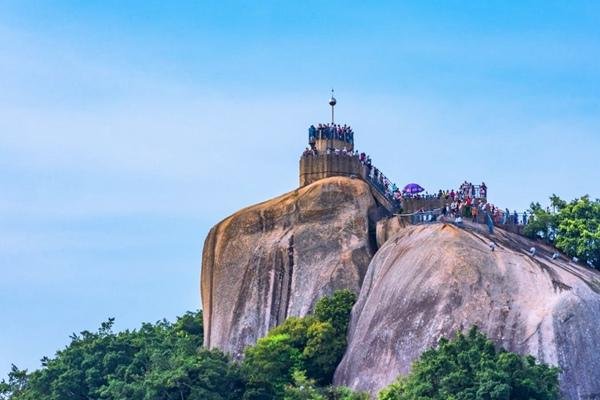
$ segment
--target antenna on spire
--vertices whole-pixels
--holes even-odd
[[[332,122],[332,126],[334,123],[334,106],[335,106],[337,102],[334,96],[334,90],[332,87],[331,93],[331,97],[329,100],[329,104],[331,107],[331,112],[332,118],[331,116]]]

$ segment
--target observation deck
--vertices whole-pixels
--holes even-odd
[[[359,154],[354,148],[354,133],[348,125],[320,124],[316,126],[312,125],[308,130],[308,142],[310,147],[307,147],[300,159],[299,173],[300,187],[305,186],[321,179],[336,176],[342,176],[362,179],[368,183],[372,189],[373,194],[379,204],[389,213],[394,213],[400,210],[400,201],[395,198],[391,187],[395,187],[381,172],[371,164],[371,160],[363,153]]]
[[[311,148],[320,152],[325,153],[328,149],[332,150],[336,149],[341,150],[345,149],[350,152],[354,150],[354,133],[351,127],[344,125],[343,126],[332,124],[318,124],[317,126],[311,125],[308,130],[308,141]]]

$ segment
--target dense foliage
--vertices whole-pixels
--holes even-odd
[[[316,305],[314,315],[299,318],[295,317],[288,318],[283,324],[270,331],[268,335],[246,350],[242,368],[248,379],[249,388],[244,398],[249,399],[280,398],[284,394],[285,388],[294,382],[294,373],[301,371],[303,375],[323,386],[330,384],[336,367],[342,357],[346,347],[346,335],[350,312],[357,297],[352,292],[344,290],[336,292],[333,296],[321,299]]]
[[[600,268],[600,199],[592,201],[587,195],[567,203],[554,194],[551,198],[551,208],[544,209],[539,203],[531,203],[530,210],[532,217],[524,229],[525,235],[543,240],[554,245],[570,257],[576,257],[594,267]]]
[[[85,331],[71,337],[71,343],[52,358],[43,358],[42,369],[29,373],[14,366],[7,380],[0,383],[0,399],[22,400],[114,399],[151,400],[193,400],[280,399],[285,398],[357,400],[364,398],[344,388],[326,387],[331,383],[332,375],[346,347],[346,334],[350,311],[356,296],[348,291],[339,291],[332,296],[321,299],[316,305],[314,315],[301,318],[290,318],[255,345],[248,348],[242,365],[232,362],[224,353],[202,349],[203,333],[201,312],[187,313],[172,323],[161,321],[155,324],[143,324],[139,330],[113,333],[113,319],[102,324],[97,332]]]
[[[497,400],[525,399],[530,400],[553,400],[559,398],[558,385],[558,369],[537,363],[532,356],[522,356],[502,350],[497,351],[492,342],[474,327],[465,335],[459,332],[453,340],[442,339],[437,348],[425,352],[413,365],[410,374],[398,380],[379,393],[379,400]]]
[[[285,386],[284,400],[368,400],[369,396],[365,393],[352,392],[351,390],[345,387],[336,387],[330,386],[323,388],[317,386],[315,381],[306,377],[305,372],[298,370],[293,373],[293,382]]]
[[[243,381],[239,368],[220,352],[201,349],[202,339],[202,315],[198,312],[185,314],[174,323],[163,321],[153,324],[145,324],[138,330],[112,333],[113,319],[103,323],[97,332],[85,331],[71,337],[71,343],[63,350],[59,351],[53,359],[43,358],[42,368],[29,374],[14,367],[8,382],[4,382],[0,390],[4,398],[19,400],[105,399],[235,399],[240,397]]]
[[[71,343],[52,359],[44,358],[42,368],[31,373],[13,367],[7,381],[0,382],[0,399],[13,400],[121,399],[146,400],[368,400],[367,394],[353,392],[347,388],[330,386],[334,371],[344,353],[350,312],[356,296],[348,291],[339,291],[318,301],[312,316],[288,318],[283,324],[271,330],[268,335],[246,349],[244,360],[240,363],[232,362],[224,353],[202,349],[202,312],[184,314],[174,323],[163,321],[153,324],[143,324],[139,330],[113,333],[113,319],[102,324],[97,332],[86,331],[71,337]],[[380,400],[452,399],[456,400],[533,399],[558,399],[557,370],[535,362],[534,358],[496,350],[490,341],[473,328],[467,335],[459,334],[451,341],[441,340],[437,349],[426,351],[413,366],[409,376],[401,378],[380,393]]]

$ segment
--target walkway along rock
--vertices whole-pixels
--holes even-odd
[[[483,225],[469,223],[464,230],[448,224],[411,225],[402,228],[383,245],[370,263],[357,303],[353,309],[347,351],[336,372],[335,383],[375,393],[390,383],[400,374],[407,374],[413,361],[424,351],[436,345],[441,336],[449,337],[457,330],[465,330],[476,324],[497,344],[517,353],[534,355],[540,361],[561,366],[561,389],[566,399],[596,399],[600,397],[600,273],[558,258],[553,260],[554,249],[538,245],[535,257],[528,255],[533,243],[522,237],[497,229],[495,236],[488,236]],[[493,252],[488,245],[493,240],[496,246]]]

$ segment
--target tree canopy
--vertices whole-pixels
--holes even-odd
[[[524,229],[524,234],[529,237],[541,239],[555,246],[569,256],[577,258],[595,268],[600,268],[600,199],[590,200],[589,196],[584,196],[568,203],[553,194],[550,198],[551,207],[545,209],[538,203],[531,203],[530,210],[532,217]]]
[[[496,350],[492,342],[474,326],[466,335],[460,332],[451,340],[441,339],[437,348],[426,351],[413,365],[410,374],[400,378],[379,393],[379,400],[518,400],[522,399],[533,400],[554,400],[559,398],[558,369],[537,363],[533,356],[523,356],[500,349]]]
[[[29,374],[14,367],[8,381],[0,385],[0,392],[5,399],[20,400],[107,399],[178,399],[200,399],[223,400],[239,398],[243,385],[242,376],[236,364],[230,363],[229,358],[220,352],[202,349],[202,312],[188,312],[172,323],[161,321],[154,324],[145,323],[137,330],[114,333],[112,329],[114,320],[110,319],[95,332],[85,331],[71,336],[71,343],[64,349],[57,352],[55,358],[42,358],[42,368]]]
[[[289,318],[281,325],[271,330],[267,336],[258,340],[257,344],[246,349],[242,367],[248,379],[248,383],[252,390],[246,393],[245,399],[281,398],[287,386],[294,382],[294,376],[299,377],[297,372],[322,386],[331,384],[335,369],[343,356],[346,346],[346,336],[351,310],[357,295],[347,290],[336,291],[331,297],[324,297],[316,304],[314,314],[303,318],[293,317]]]
[[[346,389],[330,387],[333,373],[345,350],[349,315],[356,296],[348,291],[337,291],[330,297],[324,297],[317,302],[314,315],[288,318],[282,325],[271,330],[268,335],[246,349],[244,361],[237,364],[221,351],[203,349],[202,312],[188,312],[172,323],[163,320],[153,324],[145,323],[137,330],[113,332],[114,319],[106,320],[96,332],[85,331],[72,335],[70,345],[57,352],[54,358],[44,358],[40,369],[30,373],[13,366],[8,378],[0,383],[0,399],[15,400],[125,399],[132,400],[218,400],[257,399],[310,398],[316,392],[315,399],[357,400],[365,398]]]
[[[30,373],[13,366],[7,380],[0,381],[0,400],[70,400],[75,399],[122,400],[368,400],[368,395],[331,385],[333,374],[345,351],[347,331],[351,309],[356,299],[355,294],[345,290],[319,300],[312,315],[290,318],[246,349],[242,363],[235,362],[221,352],[202,348],[202,314],[188,312],[172,323],[163,320],[153,324],[143,324],[139,330],[113,332],[114,319],[106,320],[96,332],[84,331],[71,337],[71,343],[52,358],[44,358],[40,369]],[[452,341],[442,339],[436,349],[425,352],[413,366],[410,375],[400,378],[380,393],[379,400],[425,400],[429,399],[476,400],[516,399],[551,400],[558,398],[558,370],[536,362],[533,357],[519,355],[496,349],[487,338],[475,328],[465,335],[459,333]]]

